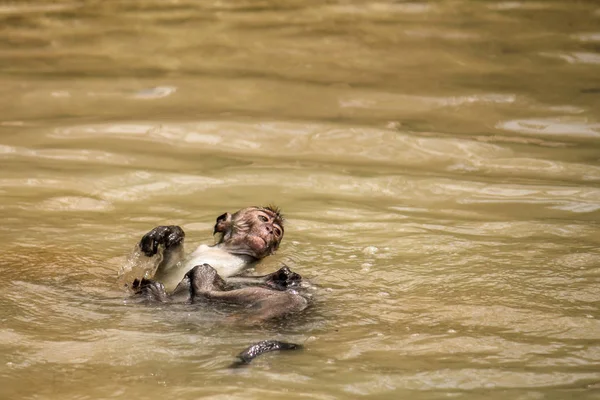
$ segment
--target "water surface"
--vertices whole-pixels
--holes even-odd
[[[600,391],[600,6],[594,1],[465,1],[399,2],[235,1],[199,2],[181,1],[96,1],[10,2],[0,5],[0,191],[0,345],[0,397],[10,399],[149,399],[412,398],[596,398]],[[253,327],[230,326],[219,313],[189,305],[151,306],[132,302],[117,284],[117,272],[140,237],[157,224],[180,224],[186,231],[188,244],[212,243],[211,230],[217,215],[249,205],[277,203],[287,215],[286,235],[279,252],[256,270],[267,273],[285,263],[320,287],[314,305],[295,319]],[[249,368],[233,371],[226,368],[240,349],[265,337],[304,343],[305,352],[263,356]]]

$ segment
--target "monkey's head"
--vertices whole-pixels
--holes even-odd
[[[246,255],[258,260],[274,253],[279,246],[284,234],[284,219],[279,209],[274,206],[269,206],[265,207],[251,207],[242,209],[233,214],[227,213],[223,214],[217,218],[213,234],[221,234],[218,240],[217,245],[232,254],[242,255]]]

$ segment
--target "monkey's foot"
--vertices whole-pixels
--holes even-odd
[[[132,284],[132,288],[135,295],[139,296],[151,301],[155,301],[164,302],[168,301],[168,296],[162,283],[151,280],[149,279],[143,278],[140,280],[136,278]]]
[[[166,249],[176,246],[182,243],[185,237],[183,229],[178,226],[158,226],[143,236],[139,244],[140,249],[146,256],[150,257],[158,253],[158,245],[164,245]]]

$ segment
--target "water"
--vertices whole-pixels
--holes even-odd
[[[378,398],[597,398],[600,392],[600,119],[600,5],[594,1],[281,2],[267,1],[7,2],[0,4],[0,171],[0,397],[8,399],[195,398]],[[149,306],[131,301],[117,283],[117,271],[142,234],[158,224],[181,224],[190,244],[212,243],[211,230],[216,216],[247,205],[277,203],[287,215],[286,235],[278,254],[264,261],[256,272],[267,273],[285,263],[320,287],[314,305],[295,319],[253,327],[231,326],[218,311],[190,306]],[[266,337],[305,343],[305,352],[263,356],[249,368],[233,371],[225,368],[246,345]]]

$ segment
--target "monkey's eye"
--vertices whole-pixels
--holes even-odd
[[[259,214],[258,217],[261,221],[266,222],[268,222],[268,218],[266,216]]]
[[[277,237],[280,237],[282,233],[280,229],[278,227],[274,226],[273,229]]]

